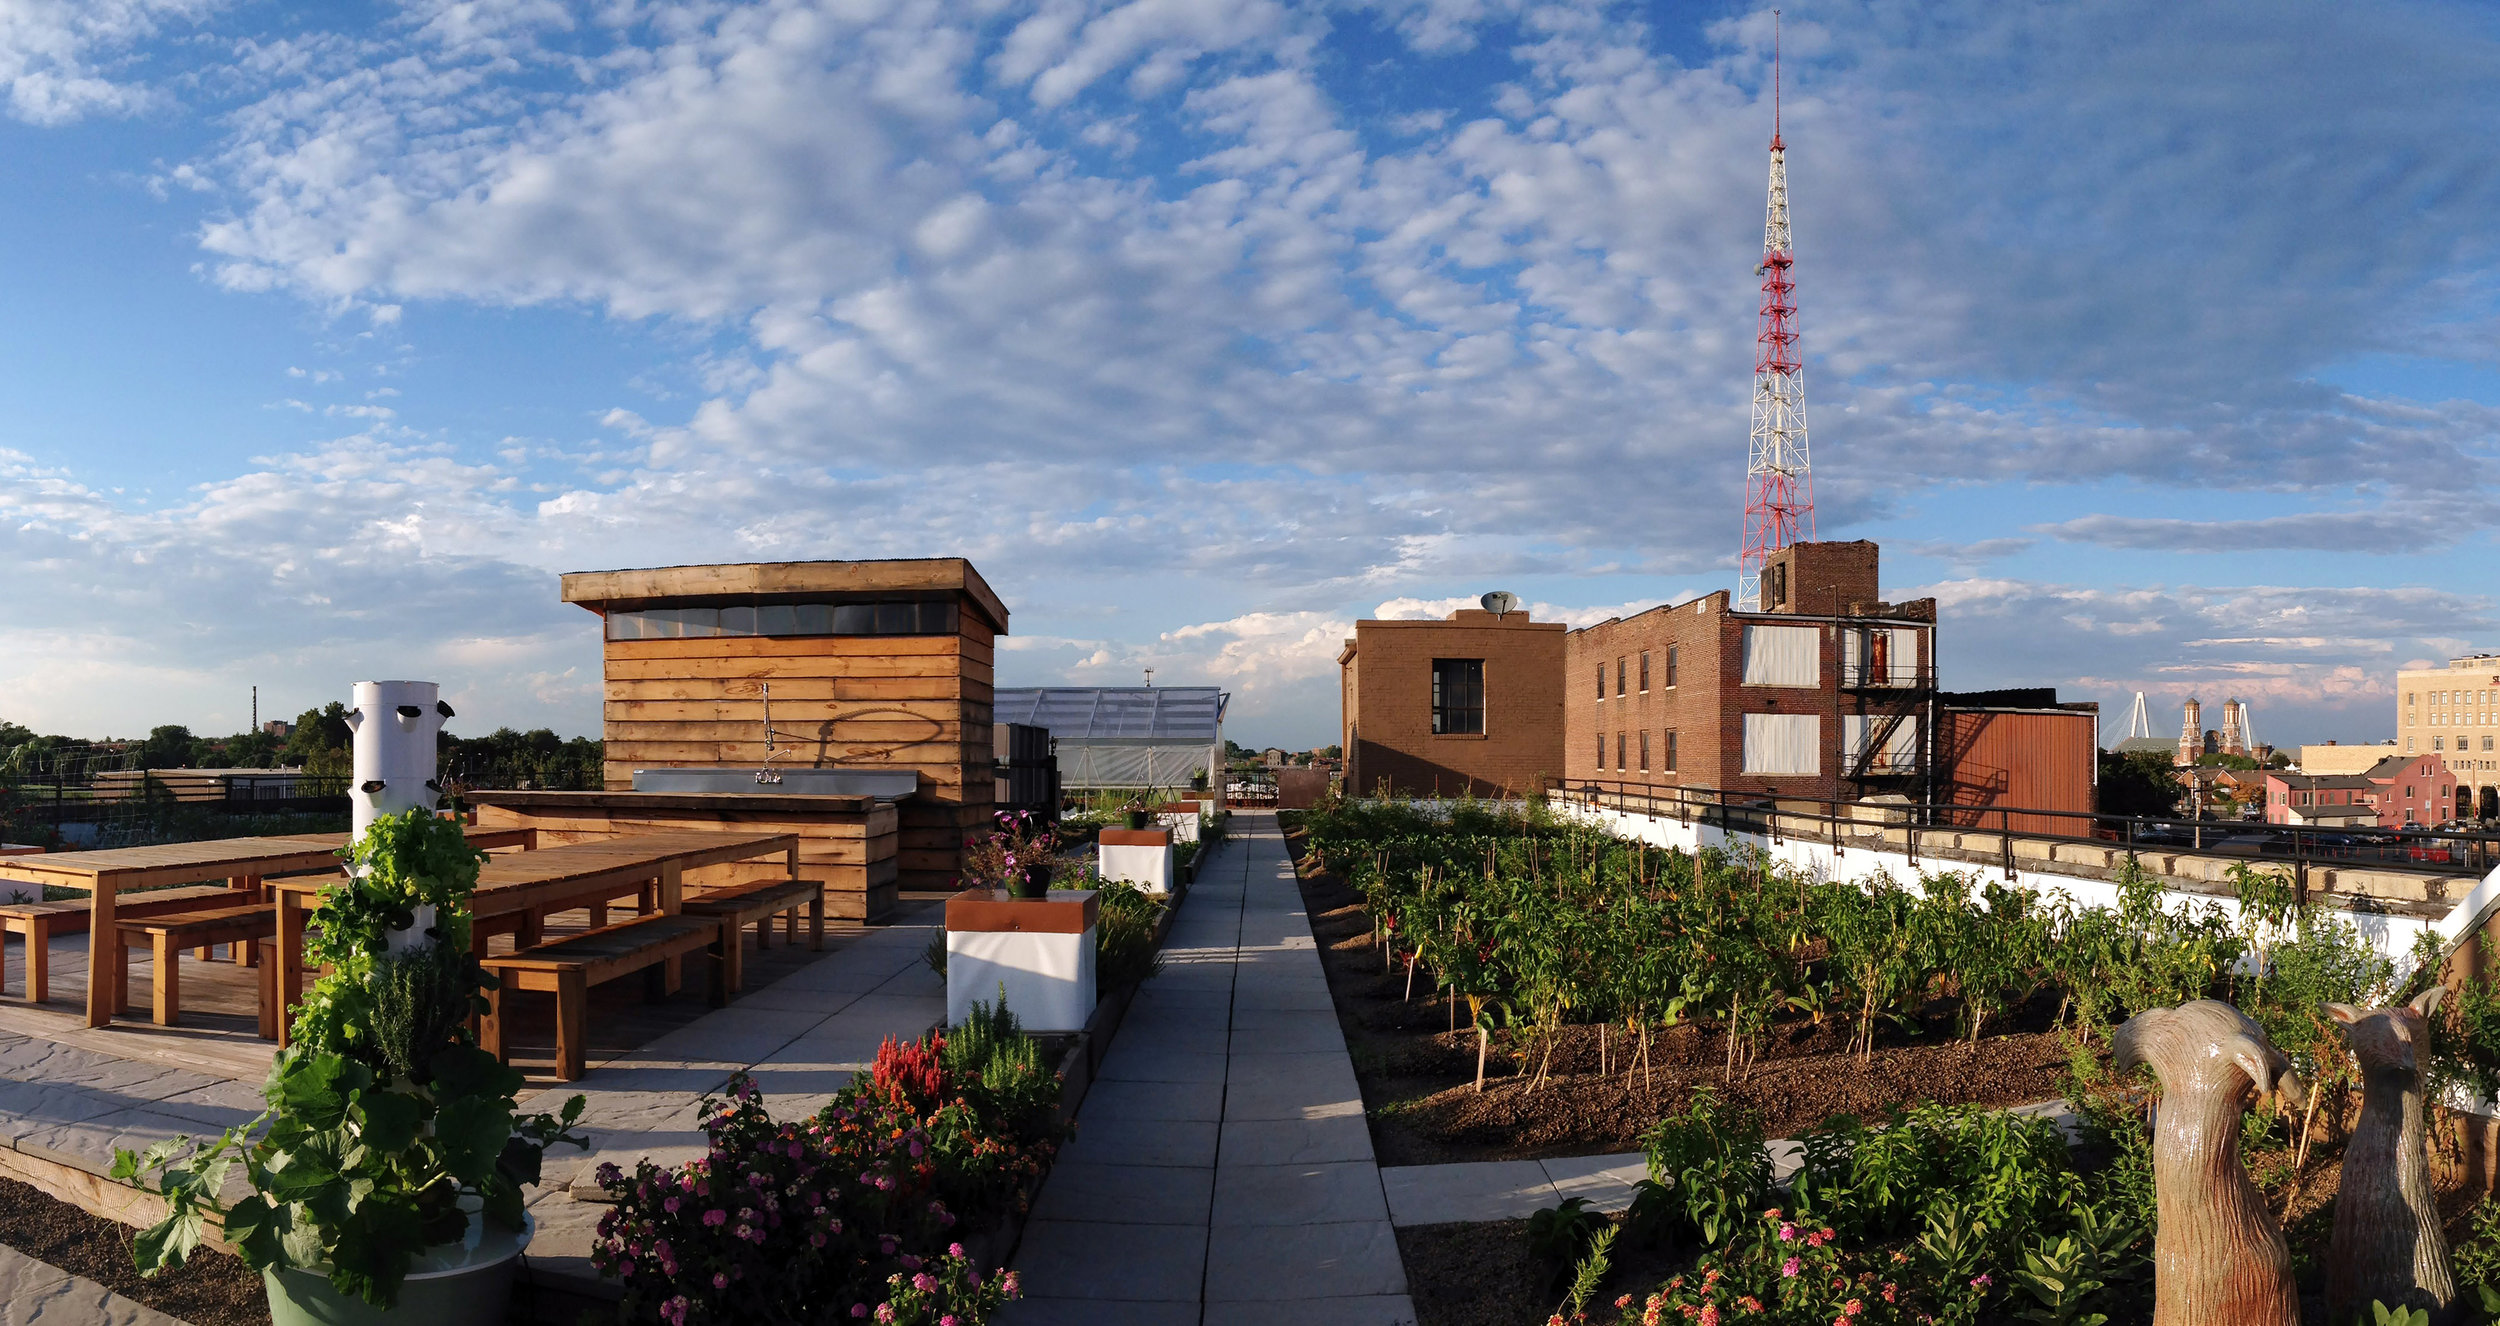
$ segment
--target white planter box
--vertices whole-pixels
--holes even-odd
[[[1175,860],[1171,832],[1162,829],[1134,830],[1107,828],[1101,831],[1098,843],[1098,872],[1102,880],[1130,882],[1149,892],[1170,893],[1175,877]]]
[[[1053,891],[1047,901],[1015,901],[986,889],[973,889],[948,900],[946,916],[948,1024],[964,1022],[974,1001],[995,1002],[1002,997],[1027,1031],[1072,1032],[1084,1029],[1095,1008],[1099,904],[1092,891]]]
[[[1162,828],[1171,834],[1173,843],[1196,843],[1200,841],[1202,818],[1196,813],[1182,812],[1159,815],[1156,820]]]

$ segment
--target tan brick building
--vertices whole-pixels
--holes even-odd
[[[2399,671],[2397,682],[2397,754],[2437,754],[2456,779],[2455,805],[2440,819],[2500,817],[2500,686],[2500,655],[2476,654],[2450,660],[2446,668]]]
[[[1859,541],[1792,545],[1764,568],[1762,612],[1733,612],[1726,591],[1570,632],[1566,645],[1564,768],[1570,782],[1693,787],[1800,798],[1852,798],[1891,792],[1924,801],[1930,792],[1928,723],[1934,688],[1934,600],[1894,604],[1880,602],[1876,544]]]
[[[1564,623],[1534,622],[1524,610],[1502,614],[1465,608],[1440,621],[1361,620],[1340,654],[1344,789],[1350,794],[1441,795],[1524,796],[1562,774]]]

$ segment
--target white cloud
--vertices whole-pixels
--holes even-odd
[[[58,125],[93,115],[128,115],[151,107],[160,94],[136,77],[132,48],[165,30],[189,26],[219,8],[222,0],[0,0],[0,88],[5,88],[9,112],[18,119],[40,125]]]

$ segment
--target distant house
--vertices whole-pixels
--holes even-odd
[[[2332,825],[2397,829],[2443,823],[2455,803],[2456,777],[2436,754],[2386,756],[2360,774],[2296,774],[2277,770],[2263,772],[2265,816],[2268,823],[2299,825]]]

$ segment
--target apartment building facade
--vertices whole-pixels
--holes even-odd
[[[2397,744],[2400,755],[2436,755],[2455,779],[2454,803],[2425,824],[2448,820],[2500,817],[2500,655],[2480,653],[2451,659],[2445,668],[2400,670],[2397,677]]]
[[[1523,797],[1562,775],[1564,623],[1532,621],[1528,612],[1462,609],[1441,620],[1362,620],[1339,654],[1345,791],[1362,795]]]
[[[1725,590],[1570,632],[1565,642],[1563,776],[1572,783],[1716,789],[1751,796],[1839,800],[1893,792],[1923,801],[1930,793],[1930,714],[1934,693],[1934,600],[1887,605],[1879,599],[1877,546],[1860,541],[1792,545],[1764,568],[1762,612],[1736,612]]]

